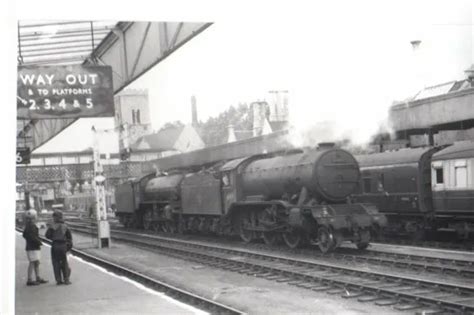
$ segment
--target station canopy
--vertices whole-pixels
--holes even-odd
[[[18,41],[17,58],[18,65],[27,66],[99,65],[110,66],[112,70],[114,93],[118,92],[212,24],[200,22],[131,22],[109,21],[36,21],[19,21],[18,26]],[[28,147],[33,151],[73,123],[76,119],[59,118],[57,119],[29,119],[23,120],[17,119],[17,147]]]
[[[82,64],[84,61],[112,29],[116,26],[116,21],[101,22],[97,21],[59,21],[55,22],[39,21],[32,22],[19,22],[18,27],[18,53],[19,63],[23,65],[65,65]]]

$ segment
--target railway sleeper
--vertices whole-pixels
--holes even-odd
[[[397,310],[404,311],[417,309],[423,307],[423,305],[419,304],[404,304],[406,305],[401,305],[395,306],[393,307]]]
[[[314,286],[315,286],[315,283],[312,281],[304,281],[299,283],[293,284],[296,286],[302,288],[309,289]]]
[[[333,289],[326,292],[327,294],[334,295],[344,293],[345,293],[348,291],[344,288],[335,288],[337,289]]]
[[[423,309],[423,310],[416,312],[415,315],[431,315],[440,314],[444,314],[446,311],[442,309]]]
[[[358,298],[357,300],[360,302],[369,302],[381,300],[386,299],[386,298],[381,296],[375,295],[370,295],[368,296],[363,296]]]
[[[359,291],[352,293],[348,291],[346,291],[346,294],[341,295],[342,298],[349,299],[356,298],[360,297],[365,296],[368,294],[362,291]]]
[[[319,285],[318,286],[314,286],[310,288],[312,289],[310,290],[318,292],[323,291],[329,290],[332,287],[327,286],[323,286]]]
[[[291,280],[295,280],[293,278],[287,277],[281,277],[283,278],[275,279],[277,282],[287,282]]]
[[[384,299],[376,301],[375,302],[376,305],[381,306],[386,306],[395,305],[399,303],[399,300],[397,299],[390,299],[384,298]]]
[[[296,280],[290,281],[286,284],[293,285],[298,286],[298,285],[303,283],[307,284],[308,283],[307,281],[303,279],[298,279],[300,280]]]

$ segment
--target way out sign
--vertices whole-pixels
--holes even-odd
[[[17,81],[17,117],[21,119],[41,119],[95,117],[114,117],[114,108],[112,74],[111,66],[88,66],[76,65],[74,66],[51,66],[47,67],[33,66],[19,66]]]

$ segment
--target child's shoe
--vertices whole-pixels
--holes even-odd
[[[29,280],[30,281],[27,281],[26,285],[28,286],[32,286],[40,284],[38,282]]]

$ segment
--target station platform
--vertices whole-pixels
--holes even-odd
[[[79,258],[71,256],[69,262],[72,270],[71,277],[72,285],[56,285],[54,277],[50,255],[50,248],[47,244],[42,246],[40,272],[42,277],[50,282],[34,286],[26,286],[28,261],[25,250],[25,241],[20,234],[16,232],[15,289],[15,314],[158,314],[207,314],[197,309],[175,300],[163,294],[147,288],[133,281],[111,273],[102,268],[86,262]]]

